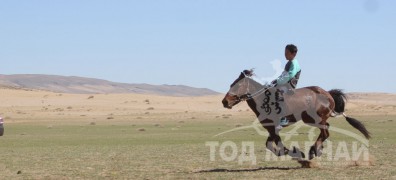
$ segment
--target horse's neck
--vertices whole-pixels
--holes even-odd
[[[257,109],[257,103],[254,98],[247,100],[247,103],[248,105],[251,109],[256,115],[258,118],[260,115],[260,113]]]
[[[262,105],[267,97],[269,100],[273,99],[275,96],[275,92],[278,90],[274,88],[267,89],[269,90],[264,90],[265,87],[263,86],[254,96],[254,97],[248,100],[247,101],[248,105],[251,109],[256,115],[258,118],[260,115],[260,111],[261,113],[262,109],[258,109],[258,106],[256,105]]]
[[[266,87],[250,78],[249,78],[248,81],[248,92],[250,95],[257,96],[261,96],[260,94],[264,92],[264,88]],[[257,108],[257,104],[259,103],[259,100],[257,100],[262,98],[258,98],[254,97],[252,98],[247,100],[247,104],[256,115],[257,117],[261,114],[260,113]]]
[[[247,93],[252,94],[254,94],[258,92],[264,88],[266,87],[261,84],[257,82],[250,78],[248,78]]]

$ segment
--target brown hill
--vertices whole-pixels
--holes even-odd
[[[197,88],[181,85],[159,85],[118,83],[99,79],[70,76],[45,75],[29,74],[20,74],[18,75],[0,75],[0,85],[16,88],[33,89],[49,91],[61,93],[84,94],[130,93],[143,94],[153,94],[167,96],[194,96],[217,95],[220,93],[204,88]]]

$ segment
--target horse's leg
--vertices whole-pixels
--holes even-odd
[[[313,125],[320,129],[320,133],[316,141],[313,146],[312,145],[309,151],[309,160],[311,160],[315,157],[320,157],[322,154],[323,147],[323,143],[330,135],[329,130],[328,130],[330,125],[327,122],[328,117],[319,118],[321,119],[320,123]]]
[[[274,127],[276,126],[264,126],[265,130],[266,128],[269,133],[269,137],[267,139],[266,144],[266,148],[278,156],[282,156],[286,154],[288,154],[289,150],[284,146],[278,133],[278,130]]]
[[[313,146],[311,146],[309,153],[309,158],[310,160],[314,158],[316,155],[316,157],[320,157],[322,154],[323,147],[323,143],[330,135],[328,129],[330,125],[325,121],[322,122],[324,123],[321,123],[319,128],[321,133],[320,133],[318,138]]]
[[[290,156],[294,159],[299,160],[303,160],[301,159],[305,158],[305,154],[297,148],[293,146],[293,150],[290,150],[284,146],[279,135],[278,134],[275,127],[273,126],[268,126],[270,127],[265,127],[268,131],[270,134],[270,135],[267,140],[266,145],[267,149],[268,149],[276,155],[279,156],[289,155]]]
[[[266,119],[267,120],[261,121],[261,122],[264,128],[269,132],[269,136],[267,139],[266,144],[266,148],[275,154],[275,155],[280,156],[288,155],[292,157],[294,159],[300,160],[304,158],[305,158],[305,154],[297,148],[295,147],[294,146],[292,151],[285,147],[283,144],[279,135],[279,130],[275,128],[275,126],[271,125],[274,123],[270,120]],[[267,124],[272,124],[270,125]]]
[[[302,120],[307,124],[311,126],[317,127],[320,129],[320,133],[314,145],[310,147],[309,154],[309,160],[312,160],[315,156],[317,157],[321,156],[323,148],[323,143],[330,135],[328,130],[329,126],[330,125],[326,122],[329,117],[328,113],[324,114],[320,114],[321,116],[320,115],[319,117],[319,113],[314,113],[308,114],[305,110],[302,114]]]

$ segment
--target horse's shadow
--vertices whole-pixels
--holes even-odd
[[[302,167],[258,167],[260,168],[246,169],[223,169],[217,168],[219,169],[214,169],[202,170],[194,172],[195,173],[208,173],[225,172],[253,172],[267,170],[293,170],[302,169]]]

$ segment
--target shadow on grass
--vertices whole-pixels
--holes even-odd
[[[303,169],[300,167],[258,167],[260,168],[248,169],[216,169],[202,170],[194,172],[195,173],[207,173],[224,172],[253,172],[267,170],[290,170]]]

